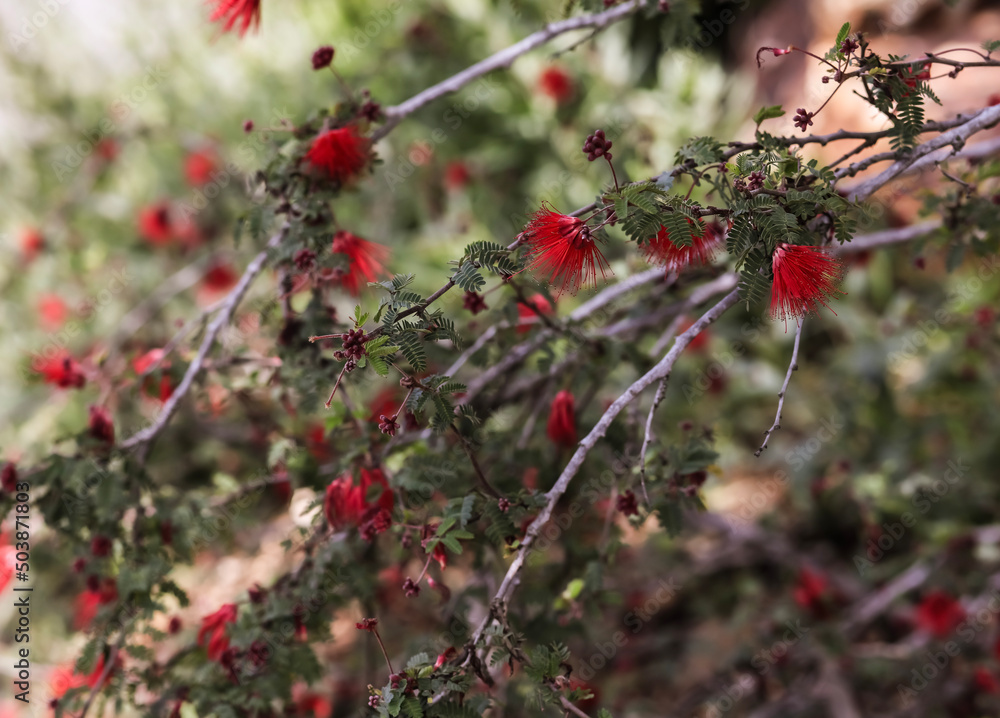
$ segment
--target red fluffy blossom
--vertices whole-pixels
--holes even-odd
[[[316,137],[304,159],[327,176],[342,183],[361,172],[369,163],[370,141],[359,133],[355,125],[347,126],[327,131]]]
[[[843,272],[843,264],[823,248],[813,246],[782,243],[777,246],[772,258],[773,280],[770,307],[771,316],[785,320],[816,312],[819,305],[830,308],[825,300],[841,292],[835,287]]]
[[[993,106],[1000,105],[1000,93],[994,93],[989,96],[987,100],[987,106]]]
[[[223,604],[219,610],[203,618],[197,637],[198,645],[204,645],[207,637],[208,658],[213,661],[218,660],[229,646],[229,638],[226,633],[226,626],[231,623],[235,623],[237,615],[237,608],[235,604]]]
[[[66,353],[49,359],[36,360],[33,364],[33,370],[42,375],[44,382],[55,385],[61,388],[80,388],[84,386],[86,379],[80,365]]]
[[[575,420],[575,400],[572,394],[566,390],[561,390],[555,397],[552,403],[547,426],[547,434],[550,440],[557,445],[571,447],[578,442]]]
[[[170,206],[165,202],[160,202],[141,209],[138,216],[138,226],[140,234],[151,243],[155,245],[161,245],[169,242],[175,237],[174,229],[170,214]]]
[[[607,263],[592,237],[589,227],[579,219],[558,213],[546,205],[534,214],[523,233],[530,261],[528,269],[548,275],[548,281],[559,288],[560,293],[568,291],[574,294],[589,281],[596,285],[597,269],[601,271],[602,278],[606,278]]]
[[[58,330],[64,323],[68,315],[69,310],[65,302],[58,296],[54,294],[45,294],[40,297],[37,304],[38,313],[43,329],[50,331]]]
[[[356,630],[365,630],[370,632],[374,632],[377,627],[378,623],[378,618],[363,618],[361,622],[356,622]]]
[[[688,220],[694,233],[690,245],[685,247],[677,246],[670,238],[668,230],[662,226],[655,237],[651,238],[642,248],[647,260],[652,263],[665,265],[667,271],[678,272],[689,266],[703,266],[711,263],[721,243],[721,233],[710,225],[706,227]]]
[[[444,182],[445,186],[448,190],[455,191],[460,190],[466,186],[470,179],[470,173],[465,163],[460,161],[452,161],[446,167],[444,177]]]
[[[925,595],[916,610],[916,622],[918,627],[930,633],[937,638],[944,638],[951,634],[965,618],[966,614],[960,603],[947,593],[938,589]]]
[[[349,525],[358,526],[367,518],[365,514],[374,509],[391,513],[394,506],[394,494],[381,470],[377,468],[369,470],[362,467],[360,484],[355,484],[353,478],[349,473],[334,480],[326,489],[323,507],[325,517],[331,526],[338,530]],[[367,499],[370,487],[376,484],[382,487],[381,493],[375,503],[369,503]]]
[[[335,253],[340,253],[346,255],[349,261],[349,267],[341,279],[341,283],[350,294],[356,296],[360,293],[362,277],[366,282],[374,282],[379,274],[385,274],[384,263],[388,261],[390,252],[388,248],[382,245],[365,240],[346,231],[340,230],[334,236],[331,250]]]
[[[542,294],[535,294],[527,299],[526,303],[519,303],[518,307],[519,321],[517,327],[518,333],[524,333],[528,331],[540,320],[538,315],[547,315],[552,313],[554,309],[551,303]]]
[[[188,183],[194,186],[201,186],[207,184],[211,179],[212,173],[216,170],[217,164],[217,159],[214,153],[208,150],[190,152],[186,157],[184,163],[184,173]]]
[[[562,69],[558,67],[550,67],[542,72],[538,79],[538,90],[543,94],[549,97],[559,104],[569,101],[574,96],[574,85],[570,76]]]
[[[92,437],[109,445],[114,443],[114,427],[110,412],[105,407],[93,405],[89,407],[89,432]]]
[[[240,26],[238,30],[240,37],[244,36],[248,30],[252,28],[256,31],[260,24],[261,12],[261,5],[260,0],[209,0],[210,4],[214,2],[215,6],[210,17],[210,21],[223,23],[223,32],[230,32],[238,22]]]
[[[30,262],[45,248],[45,241],[43,235],[36,229],[30,228],[22,231],[20,238],[20,244],[22,255],[26,261]]]
[[[795,601],[801,608],[814,614],[821,614],[824,609],[824,602],[828,584],[824,576],[807,568],[802,568],[798,576],[797,582],[793,592],[793,597]]]

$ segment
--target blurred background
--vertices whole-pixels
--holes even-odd
[[[779,660],[753,663],[790,621],[806,614],[812,640],[839,647],[837,670],[847,671],[874,715],[886,715],[910,666],[895,660],[893,637],[913,630],[922,591],[980,594],[1000,563],[993,527],[1000,504],[1000,400],[996,322],[1000,266],[979,256],[949,268],[945,235],[853,258],[836,313],[808,323],[781,427],[762,459],[752,455],[773,415],[794,334],[757,311],[734,310],[680,361],[658,420],[664,431],[710,428],[720,455],[702,495],[720,531],[761,531],[743,557],[696,533],[671,538],[651,519],[642,527],[627,524],[618,566],[624,603],[607,611],[617,625],[656,596],[657,585],[685,561],[693,567],[683,597],[640,615],[651,626],[588,678],[604,707],[635,706],[624,715],[657,715],[668,704],[680,715],[748,715],[782,668]],[[179,380],[182,362],[141,381],[142,359],[229,291],[258,247],[236,231],[262,202],[250,180],[293,126],[317,107],[336,103],[346,91],[329,71],[313,72],[309,57],[322,44],[335,46],[334,66],[349,90],[393,105],[561,16],[564,2],[524,0],[291,0],[264,3],[261,29],[241,39],[208,22],[210,8],[197,1],[142,3],[119,0],[8,0],[0,5],[0,268],[0,459],[30,464],[87,423],[89,404],[112,402],[120,437],[144,427]],[[799,56],[754,61],[757,47],[797,45],[823,55],[846,20],[882,53],[915,54],[1000,38],[1000,2],[738,0],[670,3],[685,19],[672,42],[650,23],[626,21],[579,45],[580,36],[566,36],[420,111],[378,144],[375,174],[339,203],[338,220],[356,234],[392,247],[391,270],[417,273],[419,291],[431,292],[447,277],[447,262],[478,238],[510,243],[543,199],[565,212],[590,202],[610,180],[602,163],[588,164],[578,148],[599,127],[614,141],[619,180],[641,179],[671,168],[676,149],[692,135],[749,140],[760,105],[817,108],[826,96],[817,65]],[[253,531],[254,516],[240,516],[233,540],[179,570],[178,583],[204,586],[183,618],[188,627],[239,591],[278,572],[286,558],[279,544],[316,494],[304,487],[276,521]],[[239,397],[256,375],[209,371],[196,400],[201,429],[214,440],[200,457],[218,490],[239,485],[252,436],[224,432],[246,410]],[[81,649],[79,580],[61,574],[58,541],[41,550],[38,577],[51,603],[35,617],[36,662],[52,681]],[[920,562],[955,558],[897,601],[860,650],[843,649],[837,592],[872,590]],[[963,691],[940,715],[996,715],[1000,704],[989,690],[969,688],[979,667],[999,677],[988,634],[950,667]],[[270,274],[252,290],[223,346],[240,346],[261,362],[274,355],[275,327],[265,327],[261,310],[277,292]],[[928,109],[929,120],[983,107],[1000,86],[991,70],[973,70],[933,85],[944,105]],[[911,511],[956,462],[967,469],[884,557],[861,569],[856,561],[902,512]],[[884,197],[866,231],[916,222],[938,179],[919,175]],[[816,119],[815,132],[879,129],[885,123],[845,92]],[[89,382],[81,393],[43,383],[36,364],[67,351],[80,362]],[[289,432],[321,454],[325,417],[321,397],[288,420]],[[338,616],[329,658],[348,661],[359,610]],[[610,630],[596,624],[570,647],[588,666]],[[619,280],[647,266],[620,243],[606,253]],[[464,330],[470,339],[502,313],[500,295],[486,295],[493,313],[476,316]],[[816,589],[796,566],[822,564],[824,587]],[[772,134],[792,134],[791,112],[767,125]],[[830,162],[847,148],[830,145],[807,152]],[[349,715],[358,696],[340,696],[331,714]],[[557,471],[550,456],[538,484],[549,486]],[[442,300],[449,314],[461,312],[460,294]],[[337,307],[342,317],[352,313],[354,300],[346,295]],[[560,315],[588,297],[561,300]],[[373,407],[381,387],[364,390]],[[567,600],[565,621],[580,620]],[[833,670],[825,657],[809,670]],[[0,623],[13,615],[4,601]],[[596,421],[596,407],[579,421]]]

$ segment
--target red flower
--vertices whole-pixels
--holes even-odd
[[[550,440],[557,445],[572,447],[578,442],[575,420],[575,401],[573,395],[567,390],[559,391],[553,400],[547,427],[547,433]]]
[[[974,319],[981,329],[988,331],[995,321],[996,319],[996,313],[989,305],[981,305],[974,310],[973,315]]]
[[[89,406],[89,431],[91,436],[110,445],[114,443],[114,426],[110,413],[105,407],[99,406]]]
[[[702,351],[708,343],[710,335],[708,330],[702,330],[692,339],[686,348],[686,350],[696,351]],[[682,333],[693,327],[694,321],[689,319],[684,322],[680,329],[681,334]]]
[[[842,263],[821,247],[782,243],[777,247],[772,258],[773,281],[770,308],[771,315],[785,320],[817,311],[820,304],[829,308],[826,300],[838,293],[843,294],[835,285],[842,275],[843,267]]]
[[[574,87],[573,82],[569,75],[562,69],[557,67],[551,67],[544,70],[538,79],[538,90],[543,94],[551,98],[560,104],[566,102],[571,99],[574,93]]]
[[[466,165],[460,161],[453,161],[448,164],[445,170],[444,179],[444,184],[448,190],[455,191],[462,189],[467,185],[470,179],[470,174]]]
[[[384,263],[388,260],[390,252],[388,248],[382,245],[365,240],[341,229],[334,236],[331,250],[335,253],[340,253],[348,256],[349,266],[345,275],[341,278],[341,282],[351,295],[356,296],[360,293],[362,276],[366,282],[373,282],[377,280],[377,275],[385,273]]]
[[[114,161],[119,153],[120,149],[119,145],[114,139],[108,138],[104,138],[99,141],[95,147],[95,151],[98,157],[104,162],[109,163]]]
[[[1000,105],[1000,93],[994,93],[989,96],[987,100],[987,106],[993,106]]]
[[[187,155],[184,162],[184,172],[188,183],[194,186],[200,186],[208,183],[211,179],[211,175],[215,171],[217,164],[216,156],[210,151],[196,151]]]
[[[332,713],[332,705],[328,699],[319,694],[307,692],[301,692],[292,707],[293,716],[308,716],[312,718],[329,718]],[[293,688],[293,697],[296,691]]]
[[[980,666],[975,669],[973,682],[976,689],[981,692],[992,693],[1000,693],[1000,685],[987,668]]]
[[[215,264],[206,272],[203,278],[204,288],[209,294],[221,294],[227,292],[239,282],[239,276],[230,264]]]
[[[597,268],[601,270],[602,278],[606,278],[607,263],[593,239],[588,226],[578,218],[560,214],[544,205],[533,216],[523,233],[526,240],[527,254],[530,259],[529,268],[549,275],[548,280],[553,286],[558,282],[560,293],[568,290],[575,294],[582,284],[586,285],[588,280],[596,284]]]
[[[911,88],[915,88],[918,81],[925,81],[930,79],[930,71],[931,63],[927,62],[919,66],[920,70],[914,74],[904,78],[904,83]],[[909,73],[913,73],[917,66],[910,65],[907,71]]]
[[[16,550],[14,546],[7,544],[7,536],[0,534],[0,593],[2,593],[10,583],[15,573],[16,554]]]
[[[11,462],[7,462],[0,474],[0,487],[6,492],[11,494],[15,493],[18,476],[16,465]]]
[[[60,297],[54,294],[45,294],[39,298],[37,306],[39,315],[43,328],[49,331],[57,330],[63,325],[69,312],[67,305]]]
[[[120,670],[121,666],[121,662],[120,655],[116,656],[115,662],[105,679],[98,685],[105,668],[105,658],[103,654],[98,656],[98,658],[92,671],[85,678],[87,685],[93,690],[98,690],[103,687],[116,671]]]
[[[651,238],[641,249],[650,263],[665,264],[667,271],[678,272],[689,266],[703,266],[711,263],[721,242],[721,234],[710,225],[706,227],[688,220],[695,233],[688,247],[677,247],[670,238],[667,229],[662,226],[655,237]]]
[[[43,382],[56,385],[61,388],[82,388],[86,381],[80,365],[67,354],[33,362],[33,369],[44,377]]]
[[[326,462],[331,458],[332,453],[326,439],[326,432],[323,424],[318,423],[307,427],[305,435],[305,444],[308,451],[320,462]]]
[[[453,658],[457,653],[457,649],[454,647],[450,647],[440,654],[439,654],[434,665],[434,670],[441,668],[444,664]]]
[[[161,245],[170,242],[174,237],[174,230],[171,219],[169,206],[165,201],[141,208],[138,217],[139,232],[150,242],[155,245]]]
[[[326,489],[323,508],[325,517],[331,526],[338,530],[347,525],[359,526],[365,518],[365,514],[372,508],[381,511],[392,512],[394,505],[394,494],[381,470],[377,468],[369,470],[362,467],[360,485],[354,483],[353,478],[350,474],[345,474],[333,481]],[[369,489],[375,483],[383,488],[375,504],[367,501]]]
[[[237,608],[235,604],[223,604],[219,610],[203,618],[201,627],[198,632],[197,641],[199,645],[204,645],[205,639],[208,635],[208,658],[213,661],[218,660],[229,646],[229,639],[226,633],[226,624],[235,623],[237,615]]]
[[[370,144],[368,139],[359,134],[354,124],[344,127],[327,131],[316,137],[304,159],[329,177],[342,183],[361,172],[368,165]]]
[[[539,314],[547,315],[552,313],[554,309],[551,303],[542,294],[537,294],[528,298],[526,303],[518,303],[519,322],[517,326],[518,333],[524,333],[530,330],[530,328],[540,321]]]
[[[152,366],[161,360],[164,355],[164,350],[161,348],[154,348],[146,352],[132,361],[133,370],[140,375],[146,372]]]
[[[91,546],[91,552],[94,557],[105,557],[110,555],[113,546],[112,542],[108,537],[101,535],[97,535],[92,539]]]
[[[938,638],[946,638],[965,618],[965,612],[960,603],[944,591],[937,590],[926,594],[916,609],[916,621],[918,626]]]
[[[36,229],[30,228],[22,231],[20,238],[21,251],[25,260],[30,262],[45,248],[45,240],[41,233]]]
[[[224,22],[223,32],[230,32],[238,21],[240,23],[239,34],[242,38],[250,28],[257,30],[259,26],[261,14],[260,0],[208,0],[216,5],[210,17],[210,22]]]
[[[107,577],[97,585],[96,590],[92,588],[81,593],[76,600],[74,612],[74,630],[78,631],[87,630],[97,613],[99,606],[113,603],[118,600],[118,594],[116,582],[113,578]]]
[[[803,609],[815,614],[821,614],[824,609],[824,599],[827,589],[827,580],[823,575],[812,571],[807,568],[801,568],[796,585],[793,591],[793,597],[796,603]]]

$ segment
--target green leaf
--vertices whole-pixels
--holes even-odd
[[[759,126],[763,121],[780,117],[786,114],[781,105],[775,105],[773,106],[763,106],[753,117],[755,124]]]
[[[851,27],[850,22],[845,22],[840,29],[837,35],[835,42],[835,46],[838,50],[841,45],[847,38],[850,33]]]
[[[425,652],[421,652],[411,657],[405,667],[407,670],[428,664],[430,661],[429,655]]]
[[[981,46],[985,50],[988,55],[997,50],[1000,49],[1000,40],[994,40],[990,41],[984,41]]]

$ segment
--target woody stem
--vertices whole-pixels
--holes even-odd
[[[611,169],[615,185],[616,191],[620,191],[620,190],[616,174],[613,165],[612,161],[605,155],[605,159],[607,160],[610,170]]]
[[[372,630],[377,640],[387,664],[390,674],[391,675],[396,674],[392,666],[389,658],[377,628]]]

